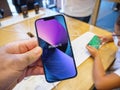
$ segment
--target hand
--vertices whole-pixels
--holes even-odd
[[[101,40],[102,41],[101,44],[107,43],[108,42],[113,41],[112,35],[107,35],[105,36],[98,36]]]
[[[5,90],[9,88],[12,83],[18,80],[22,76],[21,80],[24,76],[26,76],[36,74],[43,74],[43,69],[41,61],[42,60],[38,60],[42,53],[42,49],[38,46],[37,40],[35,39],[36,38],[32,39],[21,41],[10,43],[0,48],[0,90]],[[36,61],[38,62],[35,62]]]
[[[94,58],[98,56],[99,54],[97,49],[89,45],[86,46],[86,47],[92,56]]]

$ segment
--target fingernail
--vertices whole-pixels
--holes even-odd
[[[36,47],[35,50],[35,54],[41,54],[42,51],[40,47]]]

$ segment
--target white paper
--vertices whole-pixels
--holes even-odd
[[[34,76],[26,77],[18,84],[12,89],[15,90],[50,90],[58,84],[59,82],[52,83],[48,83],[45,79],[45,76],[43,75],[36,75],[38,76]]]
[[[86,60],[90,55],[90,54],[86,48],[86,46],[89,42],[95,35],[94,33],[90,32],[86,32],[86,33],[78,37],[77,39],[73,40],[71,44],[72,44],[73,52],[76,64],[76,66],[78,66]]]

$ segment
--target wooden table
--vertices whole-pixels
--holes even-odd
[[[93,58],[89,57],[86,61],[77,67],[78,73],[77,77],[75,77],[75,78],[62,81],[58,84],[56,88],[53,88],[53,90],[88,90],[92,88],[94,84],[93,81],[92,75],[93,63]],[[13,41],[29,38],[29,37],[26,33],[27,31],[31,32],[35,35],[36,35],[35,33],[34,24],[35,18],[30,18],[32,19],[27,20],[11,25],[4,27],[0,29],[0,46],[1,46],[10,42]],[[65,16],[68,28],[68,29],[70,36],[71,41],[88,31],[92,32],[98,35],[107,35],[111,33],[101,29],[96,27],[79,21]],[[114,59],[116,48],[112,42],[107,44],[106,44],[100,48],[101,55],[103,62],[102,60],[105,69],[109,69],[108,68],[114,60]],[[46,13],[45,16],[50,14],[49,12],[53,13],[51,12],[53,11],[46,10],[42,10]],[[55,14],[54,11],[53,14]],[[42,18],[44,16],[43,14]]]
[[[54,12],[48,9],[42,9],[44,8],[40,9],[40,13],[36,15],[34,10],[29,11],[29,15],[28,13],[29,17],[27,18],[23,18],[23,16],[24,15],[20,14],[16,16],[13,16],[2,19],[1,22],[2,26],[0,26],[0,42],[1,40],[0,45],[1,46],[12,41],[13,41],[29,38],[29,36],[25,33],[30,32],[31,32],[35,35],[36,35],[35,30],[34,23],[36,19],[48,16],[50,16],[58,14],[57,12]]]

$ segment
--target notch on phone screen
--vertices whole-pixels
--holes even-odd
[[[54,82],[62,80],[71,78],[76,76],[77,75],[77,71],[73,54],[71,45],[70,40],[67,29],[64,17],[63,15],[55,15],[57,16],[48,17],[36,20],[35,24],[36,28],[36,30],[38,38],[39,45],[42,47],[43,51],[43,53],[41,57],[44,69],[46,80],[49,82]]]

